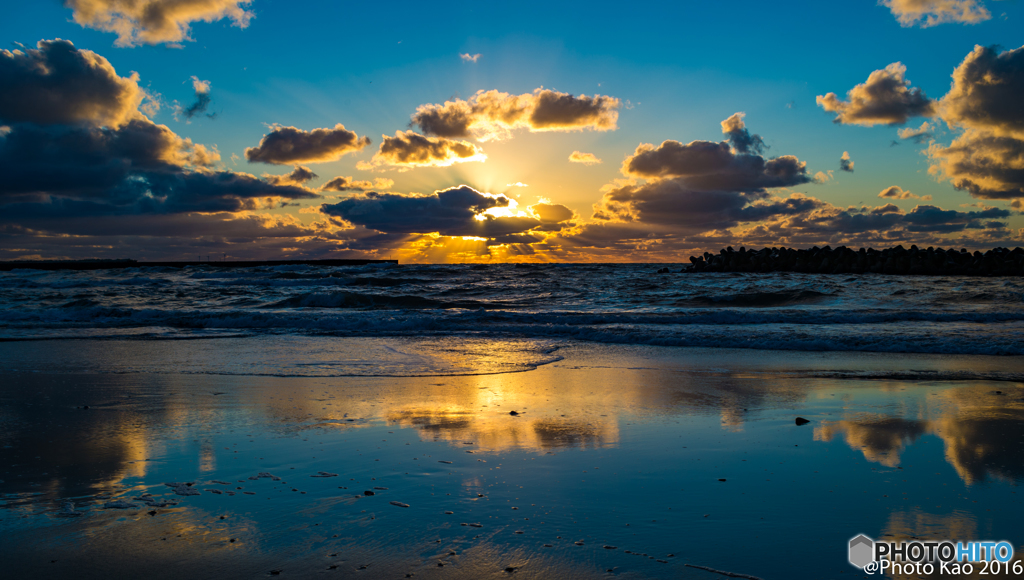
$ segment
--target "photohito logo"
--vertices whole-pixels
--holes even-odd
[[[874,542],[865,535],[861,534],[849,540],[849,559],[850,563],[859,568],[863,568],[873,560]]]
[[[1024,573],[1024,563],[1020,560],[1012,561],[1014,553],[1013,545],[1006,541],[987,541],[955,542],[950,540],[898,542],[875,541],[862,533],[848,540],[848,560],[854,566],[861,569],[867,574],[939,574],[967,575],[977,573],[986,575],[1010,573],[1018,575]]]

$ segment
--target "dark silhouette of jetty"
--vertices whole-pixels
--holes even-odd
[[[64,260],[16,261],[0,262],[0,271],[8,271],[16,269],[63,270],[86,270],[117,269],[147,267],[164,267],[177,268],[196,267],[237,268],[268,267],[289,265],[334,266],[358,266],[370,264],[398,264],[398,260],[329,259],[311,260],[252,260],[248,261],[236,260],[208,261],[139,261],[128,259],[117,260]]]

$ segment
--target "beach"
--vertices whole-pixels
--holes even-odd
[[[843,578],[859,572],[846,562],[847,540],[860,533],[879,539],[1007,539],[1020,551],[1018,482],[1024,473],[1019,448],[1024,432],[1024,366],[1019,357],[714,349],[478,338],[461,347],[425,338],[264,336],[208,339],[8,341],[0,344],[0,364],[6,369],[2,392],[2,566],[7,573],[35,578],[152,577],[250,578],[271,575],[284,577],[443,578],[712,578],[721,576],[686,564],[765,578]],[[307,353],[304,367],[277,364],[274,356],[295,360],[294,353]],[[456,371],[485,366],[488,374]]]

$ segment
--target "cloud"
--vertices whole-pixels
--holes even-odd
[[[848,152],[844,151],[840,159],[840,170],[848,172],[854,172],[854,161],[852,161]]]
[[[118,34],[115,45],[125,47],[164,43],[175,44],[192,39],[190,34],[192,22],[212,22],[227,18],[236,26],[246,28],[255,14],[244,7],[253,0],[65,0],[65,6],[73,10],[72,18],[81,26]]]
[[[257,147],[245,149],[244,155],[248,161],[272,164],[321,163],[339,160],[343,155],[361,150],[372,142],[368,137],[360,137],[354,132],[347,130],[340,122],[333,129],[319,128],[308,132],[296,128],[277,125],[271,126],[271,132],[263,137]]]
[[[828,170],[826,171],[819,171],[814,174],[813,181],[815,183],[825,183],[834,179],[834,174],[833,170]]]
[[[908,199],[920,199],[926,201],[930,201],[933,196],[927,195],[922,197],[912,193],[908,190],[904,190],[898,186],[894,185],[881,191],[877,197],[882,198],[897,199],[901,200]]]
[[[382,135],[383,140],[378,151],[371,160],[373,166],[388,165],[398,167],[442,167],[464,162],[486,161],[487,156],[480,147],[468,142],[442,138],[425,137],[412,131],[397,131],[394,137]]]
[[[766,146],[760,135],[751,135],[746,128],[743,119],[746,113],[738,112],[721,122],[722,132],[729,136],[728,140],[735,150],[739,153],[748,154],[746,153],[762,154]]]
[[[972,196],[983,199],[1010,199],[1024,197],[1024,141],[1009,137],[996,136],[986,132],[968,130],[947,146],[933,144],[926,152],[932,163],[928,172],[942,180],[949,180],[956,189],[967,190]]]
[[[918,128],[913,128],[909,127],[898,130],[898,136],[902,139],[910,139],[917,143],[923,143],[935,137],[933,133],[934,127],[926,121]],[[899,143],[895,141],[892,143],[899,144]]]
[[[186,120],[190,120],[194,115],[205,113],[211,101],[210,90],[210,82],[201,80],[192,75],[191,79],[195,93],[195,102],[187,107],[181,107],[180,105],[176,107],[176,117],[183,116]],[[208,117],[214,118],[216,113],[207,115]]]
[[[507,187],[529,187],[529,185],[521,182],[513,182],[515,183],[506,184]]]
[[[976,47],[953,72],[953,84],[949,92],[941,101],[941,117],[952,127],[959,127],[987,132],[993,135],[1024,139],[1024,107],[1020,106],[1024,91],[1024,47],[1000,53],[996,47]]]
[[[629,184],[607,190],[599,203],[594,206],[594,218],[600,221],[637,222],[669,227],[674,232],[698,233],[709,230],[730,228],[747,221],[756,221],[783,214],[805,212],[819,205],[818,200],[800,195],[783,200],[765,201],[764,195],[750,195],[737,191],[694,190],[689,188],[684,180],[670,179],[657,181],[641,185]]]
[[[475,63],[479,60],[482,55],[478,53],[474,54],[463,53],[459,55],[462,61]]]
[[[142,97],[135,77],[123,79],[103,57],[60,41],[40,42],[37,49],[1,53],[0,70],[5,90],[0,92],[0,120],[9,123],[0,144],[0,212],[8,220],[39,218],[89,219],[100,215],[106,216],[219,211],[241,211],[278,204],[282,201],[318,197],[302,187],[273,185],[247,174],[211,169],[221,159],[217,150],[181,137],[165,126],[154,123],[137,110]]]
[[[1024,111],[1020,105],[1021,96],[1024,92],[1024,47],[1000,53],[993,47],[977,46],[953,72],[953,85],[940,104],[940,117],[951,127],[964,130],[950,145],[932,144],[926,152],[932,163],[929,172],[942,180],[949,180],[955,188],[969,191],[972,196],[984,199],[1012,199],[1024,196]]]
[[[535,215],[543,222],[552,224],[565,222],[573,219],[575,215],[570,209],[565,206],[560,204],[539,203],[529,207],[531,212]]]
[[[98,215],[130,215],[186,212],[239,211],[275,206],[283,200],[308,199],[318,197],[302,187],[269,183],[248,174],[208,169],[219,157],[216,152],[177,136],[165,126],[140,118],[118,129],[75,126],[16,125],[0,143],[0,167],[4,167],[0,187],[0,211],[6,218],[44,216],[86,219]]]
[[[925,28],[945,23],[956,23],[973,24],[990,19],[991,15],[981,2],[977,0],[880,0],[879,4],[888,7],[903,27],[919,26]]]
[[[362,180],[353,180],[353,177],[340,176],[332,179],[320,187],[320,191],[334,191],[338,192],[351,191],[363,191],[373,189],[388,189],[394,186],[394,180],[387,178],[375,178],[373,182]]]
[[[295,166],[292,172],[284,175],[278,175],[264,174],[262,177],[264,181],[273,185],[290,185],[299,186],[311,180],[320,177],[304,166]]]
[[[832,92],[816,97],[817,104],[829,112],[837,113],[834,123],[855,124],[869,127],[877,124],[898,125],[906,123],[910,117],[923,116],[928,117],[935,114],[935,104],[918,88],[910,88],[910,82],[904,78],[906,67],[897,61],[889,65],[885,69],[872,72],[865,83],[857,85],[847,92],[847,101],[842,101]]]
[[[421,105],[412,117],[412,124],[419,125],[424,134],[448,138],[467,137],[472,136],[481,141],[509,138],[514,129],[527,129],[532,132],[545,131],[571,131],[588,129],[600,131],[615,130],[621,101],[613,97],[598,95],[591,97],[584,95],[579,96],[538,88],[531,93],[513,95],[495,90],[478,92],[467,100],[458,99],[440,104]]]
[[[93,126],[119,127],[142,115],[137,110],[147,94],[138,86],[138,76],[120,77],[107,59],[91,51],[76,49],[71,42],[58,39],[50,41],[39,41],[35,49],[9,51],[0,49],[0,121],[8,123],[33,123],[42,125],[69,124],[87,124]]]
[[[370,192],[349,197],[335,204],[325,204],[321,206],[321,213],[342,218],[354,224],[389,234],[421,234],[436,233],[446,236],[470,236],[488,238],[525,232],[542,224],[540,219],[529,217],[497,217],[484,212],[496,208],[507,208],[514,202],[504,195],[481,193],[468,186],[463,185],[439,191],[429,195],[410,195]]]
[[[669,140],[656,147],[650,144],[642,144],[623,162],[622,173],[628,177],[649,179],[678,178],[689,190],[710,191],[743,191],[753,194],[768,188],[793,186],[813,181],[807,173],[806,164],[793,156],[783,156],[767,159],[751,152],[755,147],[745,140],[753,137],[736,139],[737,128],[746,133],[745,129],[736,125],[740,118],[735,115],[723,122],[723,130],[734,144],[723,142],[694,141],[687,144]]]
[[[570,162],[579,163],[586,165],[602,164],[602,160],[598,158],[592,153],[586,153],[578,151],[573,151],[568,158]]]
[[[904,243],[979,245],[1020,237],[1006,226],[1010,211],[988,208],[975,212],[948,211],[932,205],[921,205],[908,212],[889,202],[882,205],[842,208],[804,194],[773,195],[767,189],[811,182],[803,163],[789,155],[770,160],[738,149],[753,150],[740,136],[734,137],[743,117],[733,116],[721,127],[731,141],[719,143],[696,141],[686,145],[670,140],[659,146],[641,145],[623,164],[623,174],[632,179],[621,179],[605,186],[603,198],[594,205],[592,221],[563,230],[534,248],[553,248],[572,259],[616,259],[621,255],[665,258],[698,248],[715,249],[724,245],[892,245]],[[880,194],[883,199],[927,199],[893,186]],[[818,181],[828,180],[830,174],[822,174]],[[773,170],[772,162],[784,160]]]

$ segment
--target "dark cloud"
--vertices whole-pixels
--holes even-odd
[[[333,129],[321,128],[305,131],[293,127],[273,126],[271,132],[263,137],[257,147],[245,149],[245,156],[249,162],[257,162],[286,165],[300,163],[318,163],[336,161],[346,154],[359,151],[371,143],[369,138],[359,136],[339,123]]]
[[[981,2],[977,0],[880,0],[879,4],[888,7],[903,27],[919,26],[925,28],[945,23],[954,23],[973,24],[990,19],[991,15]]]
[[[119,77],[114,68],[105,58],[89,50],[77,50],[70,41],[58,40],[37,42],[37,49],[0,51],[0,123],[87,124],[97,126],[118,127],[139,116],[138,108],[146,94],[138,85],[137,74],[127,78]]]
[[[688,188],[700,190],[757,191],[769,188],[791,186],[811,182],[812,178],[807,173],[806,164],[793,156],[782,156],[768,160],[758,155],[738,154],[732,150],[727,142],[696,141],[686,144],[669,140],[656,147],[649,144],[639,145],[633,155],[624,160],[622,172],[628,176],[642,178],[676,178],[684,180]]]
[[[481,140],[508,138],[514,129],[524,128],[530,131],[568,131],[588,129],[602,131],[615,130],[621,100],[612,97],[597,95],[590,97],[583,95],[578,96],[540,88],[531,93],[513,95],[494,90],[478,92],[467,100],[458,99],[440,104],[421,105],[412,117],[412,124],[419,125],[425,134],[448,138],[473,136]]]
[[[749,133],[743,124],[742,115],[738,113],[723,121],[722,130],[731,140],[724,142],[695,141],[687,144],[669,140],[658,146],[643,143],[623,163],[622,172],[629,177],[652,180],[643,185],[630,181],[606,186],[604,196],[594,207],[593,217],[599,221],[632,222],[652,225],[655,231],[681,235],[733,228],[741,223],[809,211],[821,204],[817,200],[797,194],[788,199],[770,198],[766,189],[798,185],[811,182],[805,163],[790,155],[768,160],[752,152],[763,148],[762,138]]]
[[[64,0],[65,6],[72,9],[74,21],[82,26],[118,34],[116,46],[136,46],[144,44],[179,43],[190,39],[190,28],[193,21],[212,22],[228,18],[238,27],[245,28],[255,14],[244,7],[252,2],[251,0]]]
[[[840,165],[840,170],[848,172],[854,172],[854,161],[852,161],[848,152],[844,151],[839,161]]]
[[[337,192],[352,191],[363,191],[373,189],[388,189],[394,185],[394,181],[387,178],[375,178],[373,182],[364,180],[354,180],[352,177],[340,176],[332,179],[319,188],[323,191],[333,191]]]
[[[13,125],[10,132],[0,139],[0,165],[3,177],[0,181],[0,198],[21,194],[40,194],[87,198],[111,195],[123,187],[134,189],[133,176],[144,174],[168,174],[181,171],[187,166],[207,166],[219,159],[215,152],[178,136],[166,127],[141,117],[117,129],[103,127],[21,124]]]
[[[932,196],[928,195],[922,197],[912,193],[908,190],[903,190],[900,186],[893,185],[881,191],[876,197],[883,198],[904,200],[907,199],[920,199],[926,201],[932,200]]]
[[[1024,197],[1024,141],[1010,137],[1002,137],[976,131],[969,130],[946,146],[933,144],[927,152],[933,163],[929,172],[944,179],[949,179],[955,188],[968,191],[974,197],[985,199],[1010,199]]]
[[[767,160],[756,152],[764,147],[762,137],[748,133],[742,121],[743,113],[737,113],[722,122],[722,130],[731,140],[723,142],[694,141],[687,144],[672,140],[665,141],[660,145],[642,144],[623,162],[622,173],[630,177],[648,179],[677,178],[687,190],[713,191],[729,191],[755,193],[770,188],[791,186],[811,182],[813,178],[807,174],[806,164],[793,156],[782,156]]]
[[[702,247],[707,248],[728,244],[808,246],[812,244],[885,245],[911,243],[975,245],[1020,237],[1006,226],[1010,211],[987,208],[981,211],[961,212],[924,204],[906,212],[890,202],[876,207],[840,207],[797,192],[786,197],[772,196],[767,189],[810,182],[804,164],[791,155],[768,160],[748,152],[755,149],[740,116],[735,115],[721,125],[731,141],[718,143],[699,141],[686,144],[668,140],[658,147],[643,144],[623,163],[623,173],[630,177],[647,179],[646,184],[624,179],[605,187],[602,199],[594,205],[593,222],[576,226],[541,244],[561,247],[570,257],[593,251],[600,256],[614,256],[614,251],[663,257]],[[878,197],[896,199],[926,199],[895,186],[885,189]],[[843,169],[854,169],[848,153],[843,152]]]
[[[548,223],[555,223],[564,222],[573,219],[574,213],[566,206],[559,204],[554,204],[538,203],[530,207],[535,215],[543,222]]]
[[[662,227],[678,233],[697,233],[710,230],[732,228],[742,222],[763,220],[772,217],[806,212],[819,206],[821,202],[798,194],[788,199],[766,200],[764,194],[748,194],[737,191],[715,191],[695,190],[688,187],[686,181],[681,179],[666,179],[642,185],[629,184],[607,190],[599,203],[594,206],[594,218],[603,221],[638,222]]]
[[[386,165],[402,167],[423,167],[432,166],[436,167],[449,166],[455,163],[478,161],[484,161],[486,156],[480,147],[468,142],[442,138],[425,137],[412,131],[397,131],[393,138],[382,134],[382,142],[372,161],[373,165]]]
[[[910,82],[904,78],[906,67],[897,61],[889,65],[884,70],[877,70],[871,73],[866,83],[857,85],[847,92],[847,101],[841,101],[834,92],[816,98],[817,103],[827,111],[837,113],[835,123],[871,126],[879,124],[894,125],[905,124],[911,117],[935,115],[935,104],[918,88],[910,88]]]
[[[980,211],[962,212],[929,205],[919,205],[907,213],[890,203],[879,207],[841,208],[825,205],[807,214],[793,216],[764,225],[770,234],[798,243],[867,244],[873,240],[897,242],[913,242],[933,244],[953,243],[959,240],[940,237],[951,234],[964,233],[975,230],[995,239],[1013,237],[1002,222],[994,221],[1011,215],[1008,210],[991,208]]]
[[[1024,108],[1021,104],[1024,97],[1024,47],[1000,53],[997,47],[976,46],[973,52],[969,54],[953,73],[953,84],[949,93],[941,100],[941,116],[952,127],[962,127],[986,132],[994,135],[1024,139]]]
[[[541,225],[541,220],[529,217],[495,217],[483,212],[493,208],[505,208],[511,204],[511,200],[503,195],[484,194],[464,185],[439,191],[429,195],[407,195],[371,192],[350,197],[335,204],[325,204],[321,206],[321,212],[367,228],[391,234],[415,234],[438,233],[445,236],[472,236],[488,238],[526,232],[532,228]]]
[[[728,135],[728,141],[736,152],[743,154],[762,154],[766,146],[760,135],[750,134],[746,128],[743,119],[745,113],[737,112],[721,123],[723,133]]]
[[[195,94],[195,102],[187,107],[178,107],[178,114],[188,120],[199,114],[205,113],[211,102],[210,89],[210,85],[209,81],[203,81],[194,76],[191,77]],[[205,115],[210,118],[215,118],[216,113]]]
[[[1010,199],[1024,197],[1024,109],[1021,105],[1021,96],[1024,92],[1024,47],[1000,53],[995,48],[977,46],[954,71],[952,90],[942,99],[940,111],[943,120],[952,127],[962,128],[963,132],[949,146],[933,143],[927,151],[932,163],[931,173],[942,179],[948,179],[958,189],[967,190],[972,196],[985,199]]]
[[[276,175],[264,174],[262,177],[264,181],[273,185],[292,185],[299,186],[311,180],[320,177],[304,166],[296,166],[290,173],[283,175]]]
[[[137,110],[140,100],[136,79],[121,79],[105,59],[88,51],[79,51],[65,41],[41,42],[38,49],[0,55],[2,74],[13,90],[0,90],[0,119],[9,123],[0,138],[0,210],[8,220],[16,216],[66,215],[86,219],[90,216],[201,211],[237,211],[270,206],[281,201],[317,197],[312,192],[298,187],[276,187],[249,175],[208,169],[220,160],[217,151],[178,136],[166,126],[155,124]]]

